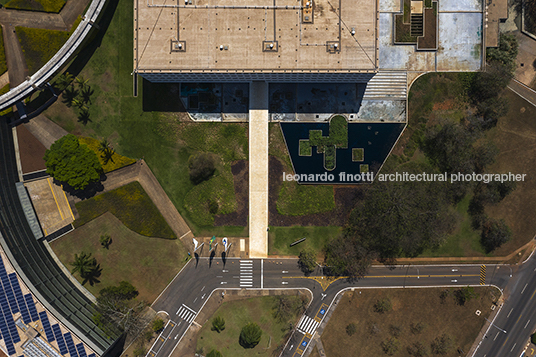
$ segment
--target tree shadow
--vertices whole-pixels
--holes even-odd
[[[87,123],[92,121],[90,118],[90,114],[88,109],[84,108],[82,109],[81,109],[79,114],[78,115],[78,122],[82,123],[84,126],[88,124]]]
[[[215,247],[211,252],[209,259],[209,267],[213,266],[212,265],[213,260],[216,254],[215,249],[216,251]]]
[[[221,254],[222,261],[223,263],[223,267],[225,267],[227,259],[227,255],[225,251],[224,250]]]

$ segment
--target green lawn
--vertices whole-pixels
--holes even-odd
[[[80,143],[87,145],[90,149],[96,153],[103,168],[104,173],[108,173],[121,168],[132,164],[136,162],[136,160],[120,155],[114,152],[110,159],[106,162],[102,152],[99,151],[100,145],[100,141],[96,139],[87,137],[79,137]]]
[[[4,74],[7,70],[7,63],[5,53],[5,49],[4,45],[2,29],[0,27],[0,75]]]
[[[278,227],[270,226],[268,246],[270,256],[271,255],[293,255],[297,256],[302,249],[309,248],[321,254],[324,247],[327,242],[341,234],[342,230],[341,227],[330,226],[326,227],[317,226],[313,227]],[[291,243],[304,237],[308,238],[305,241],[290,248]]]
[[[71,133],[96,138],[108,138],[117,153],[133,158],[144,158],[167,194],[194,233],[211,232],[214,214],[209,212],[207,197],[220,203],[218,213],[230,212],[236,205],[230,169],[233,161],[247,159],[247,124],[195,123],[183,122],[188,119],[183,112],[160,112],[144,111],[144,88],[141,77],[138,97],[133,97],[132,65],[133,61],[133,30],[132,25],[133,12],[132,1],[119,0],[116,5],[107,7],[101,21],[102,27],[95,40],[79,53],[79,60],[90,58],[81,70],[80,75],[89,80],[89,84],[94,91],[93,102],[89,107],[91,122],[84,125],[78,121],[76,112],[58,101],[43,113]],[[214,152],[220,160],[219,169],[213,178],[189,194],[195,188],[189,179],[187,163],[189,157],[198,152]],[[235,227],[218,227],[213,230],[225,235],[230,235],[244,229]],[[80,67],[76,59],[72,65],[76,69]],[[158,90],[166,92],[165,88],[159,85]],[[169,110],[178,109],[170,106]]]
[[[13,0],[1,2],[5,7],[9,9],[16,9],[34,11],[38,11],[55,13],[59,13],[65,4],[67,0]]]
[[[152,303],[160,293],[174,277],[186,262],[187,252],[180,240],[168,240],[148,237],[137,234],[126,227],[114,216],[110,213],[106,213],[65,236],[52,242],[51,247],[65,266],[70,270],[74,255],[82,251],[89,252],[96,258],[102,269],[102,274],[99,282],[93,286],[85,285],[88,290],[95,295],[104,287],[116,285],[121,281],[126,280],[133,284],[139,291],[139,299]],[[112,242],[108,250],[103,248],[100,244],[99,239],[102,234],[110,234]],[[81,280],[77,273],[76,278]]]
[[[167,223],[158,209],[154,204],[138,182],[136,181],[126,185],[75,204],[80,217],[74,221],[75,227],[80,227],[108,211],[115,215],[126,226],[135,232],[145,236],[172,239],[176,239],[175,235]]]
[[[67,40],[70,34],[68,31],[63,31],[43,29],[38,29],[22,27],[17,26],[16,31],[17,35],[21,44],[22,49],[30,75],[35,73],[54,56]]]
[[[274,319],[272,315],[272,309],[274,302],[274,297],[267,296],[241,300],[224,302],[212,316],[222,316],[225,321],[225,329],[219,333],[210,330],[212,326],[211,322],[212,318],[204,324],[198,335],[196,350],[200,351],[201,347],[205,355],[213,349],[220,351],[224,357],[237,357],[257,355],[266,356],[271,356],[276,347],[284,342],[285,332],[281,331],[286,325]],[[239,337],[241,328],[250,322],[255,322],[262,328],[263,334],[260,342],[254,349],[245,349],[239,345]],[[297,324],[297,318],[294,318],[294,324]]]
[[[284,181],[281,185],[278,195],[277,204],[277,209],[280,214],[298,216],[332,211],[335,207],[335,201],[334,197],[333,186],[329,185],[300,185],[294,181]],[[288,152],[280,127],[278,123],[269,123],[269,154],[276,157],[282,162],[285,172],[293,172],[293,170]]]

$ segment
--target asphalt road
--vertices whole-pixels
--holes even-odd
[[[533,278],[536,273],[536,258],[532,257],[515,272],[510,282],[505,289],[505,297],[507,298],[499,313],[493,322],[482,341],[474,356],[479,357],[499,357],[508,356],[519,357],[522,353],[527,345],[531,334],[536,326],[536,279]],[[531,356],[535,353],[529,349],[525,356]]]
[[[388,287],[411,288],[441,286],[494,285],[502,289],[510,280],[511,270],[509,266],[499,265],[450,265],[396,266],[391,268],[384,266],[373,266],[366,277],[353,281],[343,278],[335,280],[322,276],[320,268],[307,278],[299,268],[296,259],[245,259],[229,258],[224,260],[219,256],[213,259],[205,258],[192,259],[174,279],[152,306],[155,311],[165,311],[171,320],[146,356],[153,357],[161,357],[170,356],[198,313],[212,293],[221,294],[224,289],[286,289],[305,288],[310,290],[313,295],[313,299],[284,350],[283,355],[295,357],[302,355],[330,307],[337,294],[346,288],[373,288]]]

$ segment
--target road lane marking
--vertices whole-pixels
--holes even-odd
[[[510,315],[513,310],[513,307],[508,314],[507,317],[508,319]]]
[[[517,343],[514,343],[514,344],[511,350],[509,351],[512,352],[515,347]]]
[[[536,294],[536,289],[531,296],[532,297],[528,300],[531,300],[534,296],[535,292]]]
[[[297,328],[298,330],[299,331],[305,335],[310,334],[308,335],[312,335],[318,326],[319,322],[307,316],[304,316]]]
[[[494,339],[492,340],[495,341],[498,336],[500,332],[497,332],[497,333]]]
[[[530,322],[530,319],[529,319],[524,327],[524,329],[527,327]]]
[[[508,336],[507,338],[503,344],[503,347],[505,345],[509,338]]]
[[[261,260],[261,289],[263,289],[263,264],[264,260],[262,258]]]
[[[522,294],[523,294],[528,284],[527,282],[523,289],[521,293]]]
[[[521,313],[516,322],[516,324],[517,324],[522,316],[524,315],[522,314]]]

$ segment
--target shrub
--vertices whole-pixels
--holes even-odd
[[[239,342],[241,346],[247,349],[253,348],[260,342],[262,335],[262,331],[260,327],[255,323],[249,323],[242,328],[239,338]]]
[[[531,335],[531,342],[534,344],[536,344],[536,333],[535,333]]]
[[[215,171],[214,159],[211,154],[205,153],[195,155],[191,156],[188,163],[190,179],[196,186],[202,182],[209,180],[213,175]]]
[[[428,355],[428,352],[423,344],[419,342],[416,342],[411,345],[407,347],[407,350],[410,355],[416,357],[424,357]]]
[[[101,245],[104,247],[102,248],[108,249],[112,241],[111,237],[110,236],[106,234],[107,235],[101,235],[99,240]]]
[[[420,322],[416,323],[412,323],[410,326],[410,329],[413,334],[419,334],[423,332],[426,327],[426,326],[424,323]]]
[[[164,328],[164,322],[162,319],[158,318],[154,320],[152,326],[152,330],[157,333],[163,330]]]
[[[432,352],[435,354],[444,355],[446,355],[448,352],[452,347],[452,340],[448,335],[444,334],[435,338],[431,345]]]
[[[396,338],[398,338],[401,334],[401,330],[400,326],[392,325],[390,325],[389,329],[392,336]]]
[[[144,348],[143,347],[139,347],[134,350],[134,356],[137,357],[144,356],[145,354],[146,353]]]
[[[206,357],[223,357],[221,353],[219,351],[212,349],[207,355]]]
[[[395,354],[398,350],[400,345],[399,341],[395,338],[389,338],[381,342],[381,345],[383,352],[390,356]]]
[[[472,287],[467,286],[456,290],[454,291],[454,295],[457,303],[462,306],[468,301],[474,298],[477,298],[478,296],[479,295],[474,292],[474,288]]]
[[[384,298],[382,299],[377,301],[374,305],[374,311],[380,313],[384,313],[392,310],[392,304],[389,298]]]
[[[225,321],[223,317],[217,316],[212,321],[212,326],[211,330],[219,333],[225,329]]]
[[[357,331],[357,327],[355,323],[351,323],[347,325],[346,329],[346,333],[350,336],[354,335]]]
[[[48,12],[55,13],[59,13],[67,1],[63,0],[12,0],[4,5],[6,8],[23,10]]]

